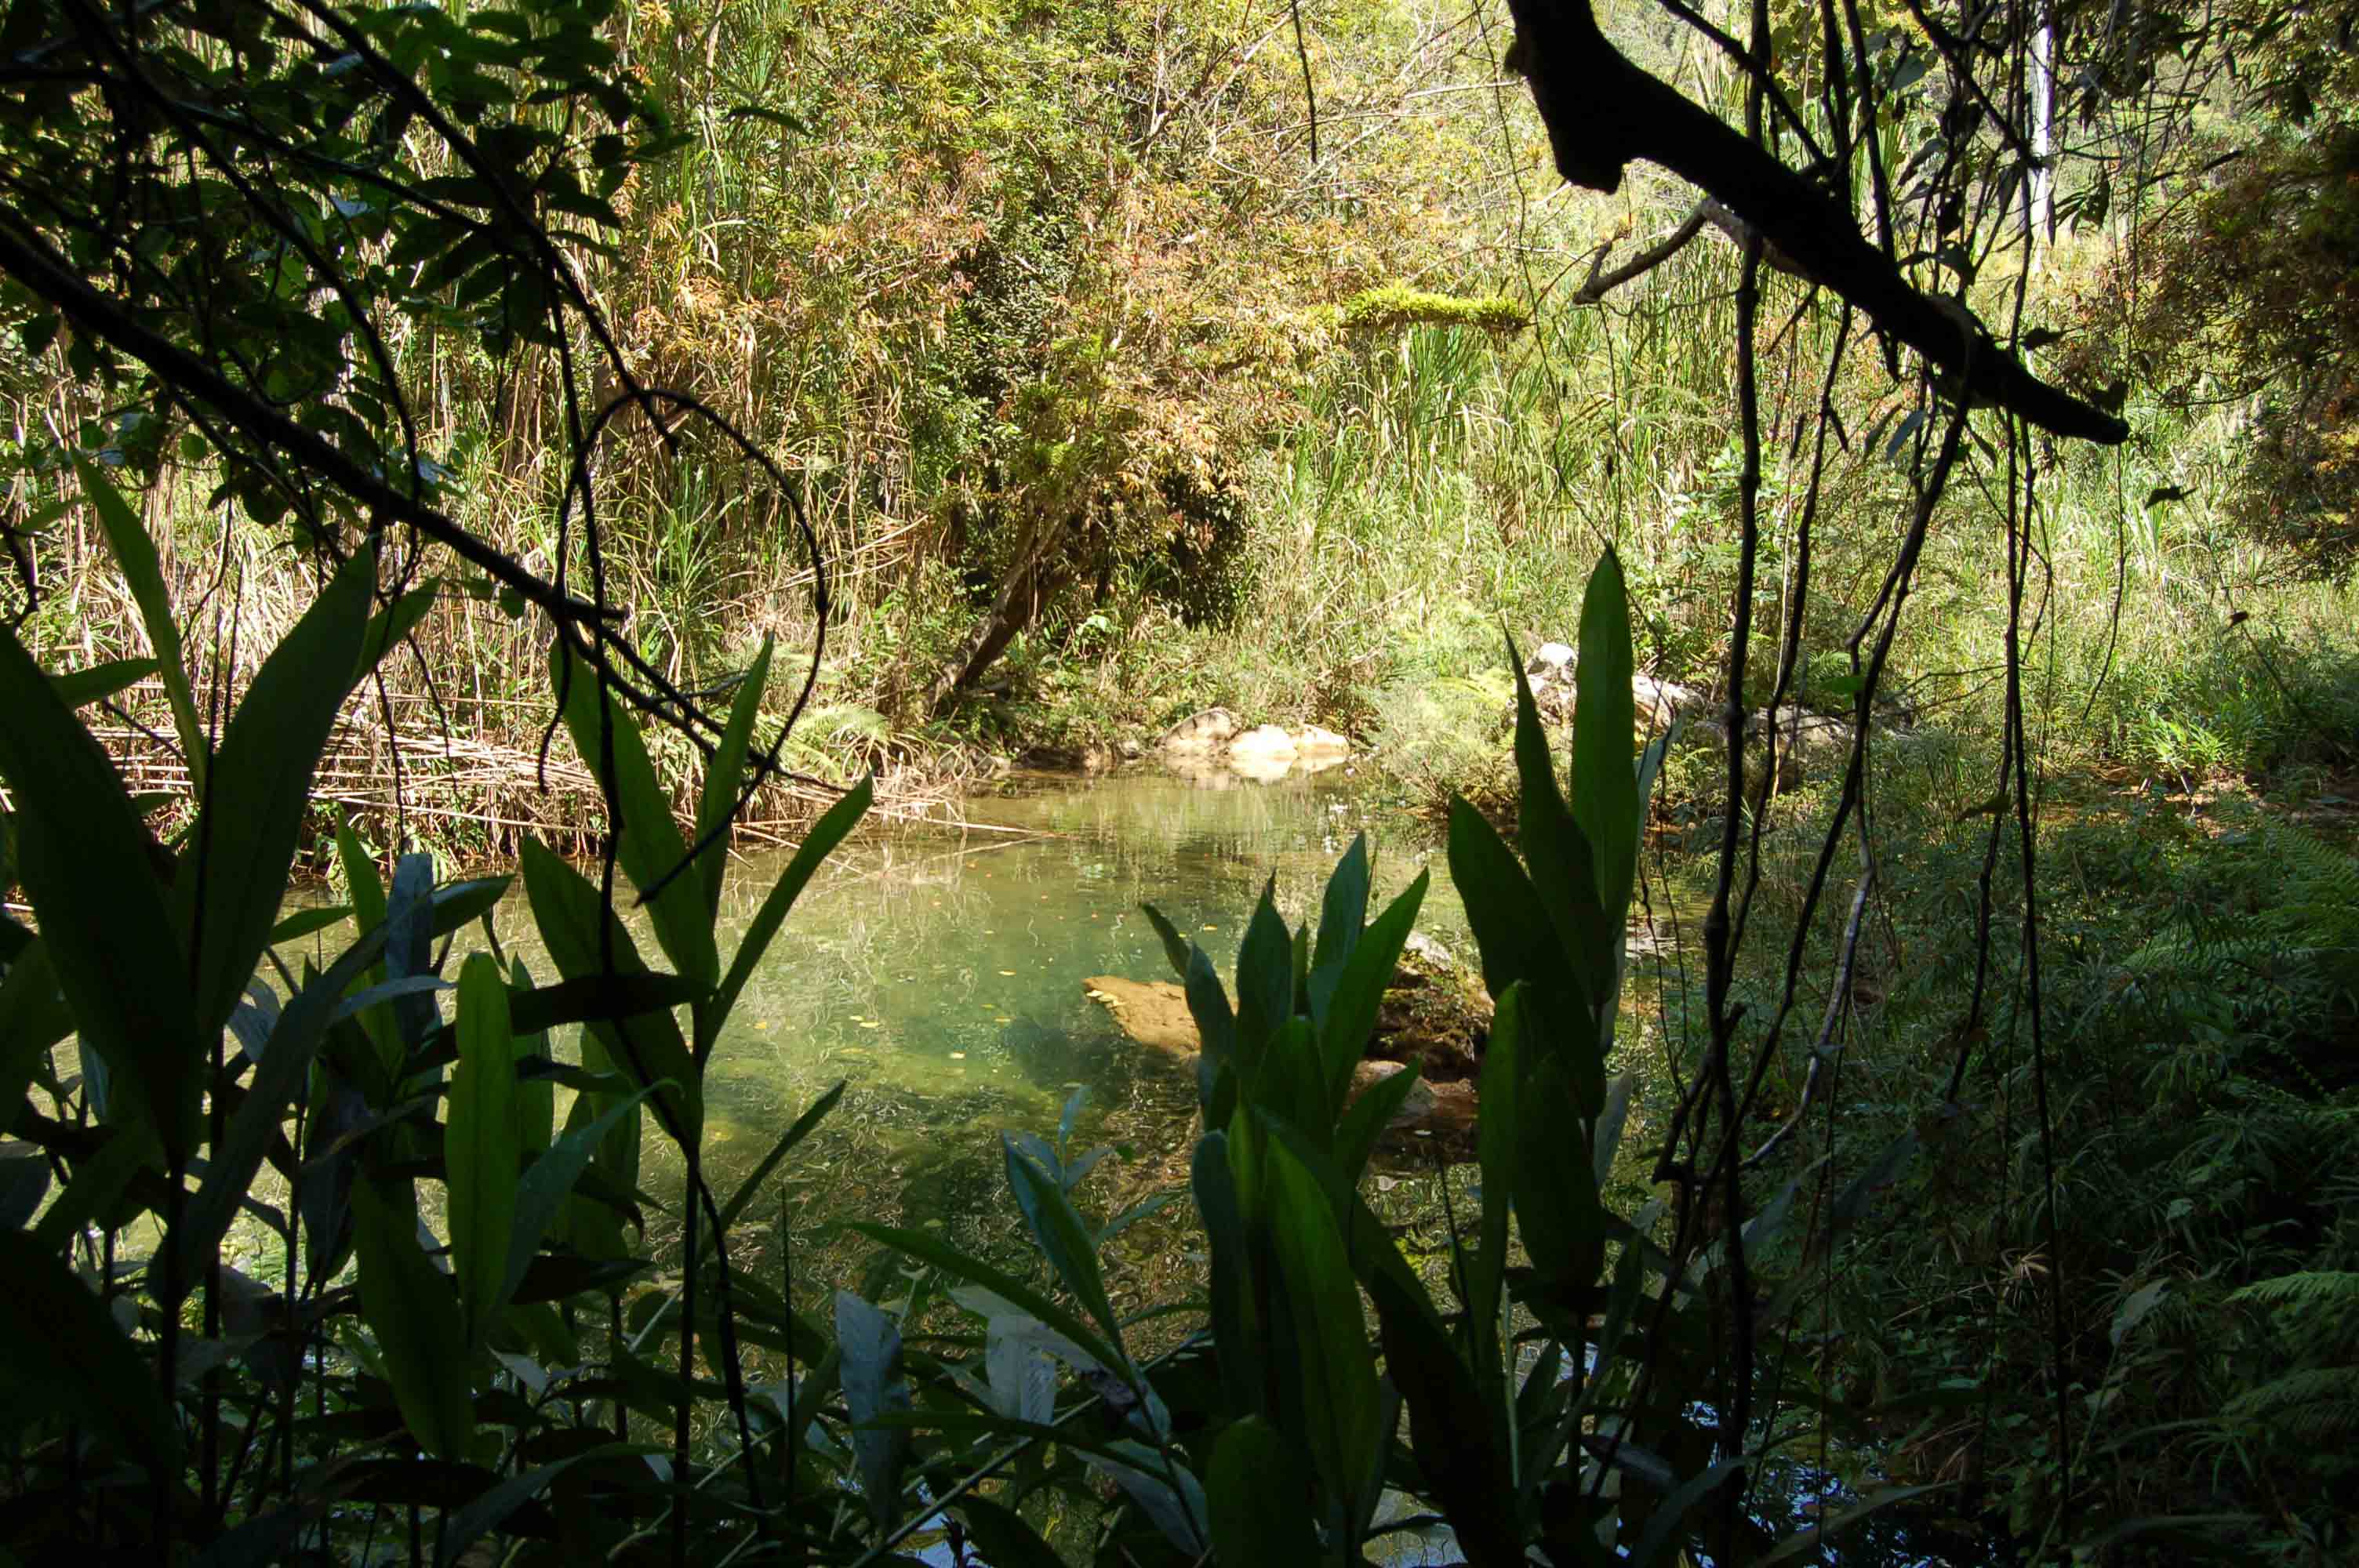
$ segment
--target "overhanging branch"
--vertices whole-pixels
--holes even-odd
[[[2002,408],[2057,435],[2117,445],[2128,435],[2125,421],[2038,378],[1960,306],[1918,290],[1824,191],[1622,55],[1603,36],[1586,0],[1509,0],[1518,34],[1506,62],[1524,74],[1547,128],[1560,173],[1577,185],[1608,193],[1618,189],[1627,163],[1644,157],[1696,184],[1751,226],[1809,277],[1858,308],[1882,330],[1960,381],[1970,399]]]

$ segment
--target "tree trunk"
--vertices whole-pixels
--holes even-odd
[[[972,687],[1020,633],[1031,623],[1040,605],[1062,585],[1064,578],[1043,571],[1044,563],[1061,531],[1060,524],[1038,518],[1030,525],[986,613],[935,677],[927,693],[926,705],[929,713],[940,714],[959,693]]]

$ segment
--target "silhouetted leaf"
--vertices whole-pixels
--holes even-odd
[[[597,674],[568,653],[553,678],[562,697],[565,720],[584,765],[605,784],[610,771],[614,799],[609,805],[618,815],[616,852],[630,879],[643,891],[670,878],[646,907],[659,944],[679,973],[710,988],[718,983],[720,973],[712,917],[704,903],[701,881],[692,871],[678,875],[687,852],[668,797],[656,773],[636,721],[602,690]]]
[[[0,771],[14,796],[16,878],[38,915],[50,965],[85,1049],[105,1062],[114,1088],[105,1110],[111,1121],[145,1117],[167,1151],[185,1155],[198,1140],[200,1087],[207,1055],[199,1029],[187,958],[147,853],[147,836],[107,757],[61,702],[12,633],[0,626]]]
[[[1360,1061],[1374,1033],[1386,989],[1397,973],[1399,957],[1413,928],[1430,882],[1430,873],[1423,871],[1365,931],[1342,966],[1332,994],[1321,1050],[1331,1107],[1340,1107],[1354,1065]]]
[[[177,1422],[159,1392],[154,1369],[117,1326],[99,1299],[71,1273],[60,1258],[21,1231],[0,1232],[0,1276],[8,1285],[0,1294],[0,1333],[5,1333],[10,1352],[0,1359],[0,1407],[9,1411],[8,1425],[42,1413],[82,1423],[158,1476],[177,1476],[180,1460]]]
[[[1616,554],[1609,547],[1593,569],[1586,586],[1582,612],[1571,767],[1571,811],[1592,852],[1596,892],[1609,941],[1618,946],[1636,878],[1641,802],[1632,764],[1634,727],[1633,658],[1625,580]]]
[[[260,667],[223,734],[203,796],[203,812],[182,855],[174,892],[179,913],[195,950],[197,1027],[207,1039],[222,1028],[249,979],[278,914],[297,843],[309,808],[310,781],[350,686],[374,586],[374,555],[360,551],[346,562]]]
[[[754,725],[758,717],[773,648],[772,639],[766,634],[754,662],[738,686],[725,729],[707,769],[696,822],[696,837],[701,841],[727,824],[743,784]],[[702,891],[708,921],[717,917],[728,861],[726,834],[723,834],[705,849],[695,872]]]
[[[509,1249],[517,1214],[520,1148],[516,1118],[517,1086],[506,987],[494,957],[481,952],[469,956],[462,970],[458,1007],[459,1062],[451,1082],[443,1144],[451,1254],[471,1343],[481,1346],[510,1280]]]
[[[1296,1568],[1316,1562],[1321,1554],[1312,1525],[1314,1501],[1296,1453],[1267,1421],[1255,1414],[1232,1423],[1214,1443],[1205,1486],[1211,1535],[1218,1562],[1225,1568]]]
[[[1313,1022],[1324,1036],[1328,1007],[1345,962],[1361,941],[1370,888],[1370,871],[1364,834],[1358,834],[1331,874],[1322,894],[1321,921],[1310,971],[1308,991]]]
[[[208,735],[195,703],[183,658],[181,643],[154,545],[139,517],[112,483],[92,465],[77,458],[75,464],[84,497],[92,506],[139,613],[157,663],[193,789],[201,796],[212,759]]]

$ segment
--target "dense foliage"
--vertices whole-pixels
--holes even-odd
[[[2351,17],[2329,5],[1722,6],[1117,4],[835,7],[527,0],[507,6],[9,3],[0,18],[0,309],[8,626],[0,634],[0,1238],[12,1283],[1,1541],[20,1555],[881,1561],[921,1536],[984,1563],[1350,1560],[1440,1520],[1470,1560],[1794,1559],[1819,1546],[1778,1517],[1782,1465],[1843,1479],[1869,1537],[1917,1503],[2041,1558],[2334,1560],[2350,1552],[2354,1370],[2354,795]],[[1495,1000],[1471,1189],[1438,1173],[1443,1250],[1406,1249],[1363,1200],[1367,1149],[1408,1074],[1346,1106],[1341,1077],[1417,900],[1376,917],[1357,851],[1298,930],[1263,902],[1233,980],[1168,933],[1207,1051],[1191,1182],[1206,1292],[1118,1318],[1098,1258],[1147,1207],[1096,1216],[1071,1128],[1008,1139],[1005,1177],[1039,1267],[886,1227],[865,1279],[765,1278],[744,1262],[766,1189],[836,1098],[815,1103],[733,1194],[705,1181],[703,1093],[723,1026],[806,881],[873,797],[1014,754],[1101,755],[1209,705],[1350,730],[1384,789],[1438,816]],[[793,795],[816,821],[735,955],[714,939],[729,833]],[[556,976],[532,976],[485,917],[503,878],[438,882],[419,843],[514,864]],[[1500,646],[1579,641],[1569,770]],[[1686,695],[1634,771],[1630,684],[1642,669]],[[281,908],[304,860],[334,870],[342,908]],[[650,1148],[683,1172],[678,1195],[640,1191]],[[380,864],[331,795],[397,848]]]

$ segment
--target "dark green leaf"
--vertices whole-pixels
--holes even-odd
[[[1364,1495],[1373,1472],[1372,1453],[1390,1440],[1380,1415],[1383,1403],[1353,1267],[1326,1193],[1288,1147],[1275,1141],[1269,1147],[1267,1197],[1272,1235],[1296,1335],[1294,1372],[1301,1380],[1307,1445],[1332,1495],[1343,1501],[1351,1517],[1364,1518],[1374,1499]]]
[[[1296,1452],[1264,1417],[1250,1415],[1229,1425],[1214,1444],[1205,1486],[1212,1542],[1222,1568],[1299,1568],[1316,1562],[1321,1554],[1312,1525],[1314,1500]]]
[[[696,822],[696,835],[700,841],[719,832],[730,820],[743,780],[754,726],[766,687],[773,641],[766,635],[755,660],[738,687],[723,737],[708,767]],[[729,858],[725,835],[719,836],[704,851],[697,873],[703,893],[708,919],[717,917]]]
[[[1104,1331],[1109,1342],[1119,1349],[1121,1343],[1118,1321],[1104,1289],[1093,1237],[1072,1206],[1060,1183],[1019,1152],[1014,1141],[1003,1134],[1005,1162],[1011,1188],[1039,1247],[1064,1284]]]
[[[63,705],[74,709],[116,695],[157,669],[155,659],[121,659],[103,663],[77,671],[49,676],[51,685]]]
[[[1391,1074],[1363,1092],[1346,1109],[1337,1126],[1334,1138],[1335,1162],[1344,1179],[1356,1183],[1384,1134],[1420,1080],[1420,1068],[1415,1063]]]
[[[609,1106],[594,1119],[571,1128],[524,1171],[518,1180],[511,1233],[506,1249],[506,1271],[497,1298],[503,1302],[516,1295],[541,1242],[603,1140],[651,1091],[643,1089]]]
[[[527,892],[539,932],[560,970],[570,979],[584,979],[607,972],[603,957],[610,952],[614,974],[635,975],[647,972],[627,932],[603,905],[597,889],[570,865],[529,838],[519,845]],[[701,1136],[702,1108],[700,1076],[674,1018],[667,1012],[592,1022],[584,1037],[600,1041],[613,1065],[626,1072],[636,1087],[659,1087],[658,1104],[668,1108],[678,1137],[686,1144]]]
[[[1412,930],[1430,882],[1430,873],[1422,871],[1369,927],[1343,962],[1333,988],[1321,1044],[1330,1106],[1340,1107],[1355,1065],[1361,1060],[1374,1033],[1385,991],[1396,977],[1400,955]]]
[[[1268,1039],[1293,1012],[1292,940],[1274,904],[1274,877],[1266,884],[1250,919],[1240,947],[1236,973],[1235,1048],[1238,1071],[1249,1078],[1256,1073]]]
[[[516,1115],[517,1084],[506,987],[496,960],[484,952],[469,956],[462,970],[458,1005],[459,1061],[451,1087],[444,1149],[451,1249],[471,1343],[481,1346],[502,1302],[510,1275],[509,1248],[517,1216],[520,1149]]]
[[[208,1039],[222,1028],[248,981],[277,916],[309,802],[311,779],[351,684],[374,583],[374,555],[363,551],[350,558],[265,662],[226,729],[205,790],[203,813],[184,852],[174,893],[195,947],[197,1024]]]
[[[184,1156],[197,1141],[201,1072],[206,1060],[184,954],[147,852],[148,838],[107,757],[59,698],[13,633],[0,626],[0,773],[12,790],[16,818],[39,829],[13,833],[17,880],[37,913],[52,968],[84,1045],[106,1063],[116,1088],[107,1111],[118,1122],[136,1115],[149,1119],[168,1152]]]
[[[669,797],[659,782],[636,722],[602,690],[598,675],[568,654],[554,677],[563,699],[565,719],[582,761],[594,776],[610,783],[614,795],[609,806],[617,813],[617,854],[632,880],[642,891],[670,878],[647,907],[658,941],[679,973],[709,988],[718,983],[720,973],[712,917],[703,902],[700,878],[679,873],[687,852]]]
[[[405,1422],[420,1447],[440,1460],[463,1457],[473,1428],[469,1374],[472,1361],[457,1301],[449,1282],[419,1246],[414,1211],[407,1202],[389,1201],[370,1180],[356,1181],[352,1195],[362,1316],[375,1337]]]
[[[1361,940],[1370,887],[1370,874],[1364,833],[1358,835],[1331,874],[1323,892],[1320,925],[1310,972],[1308,989],[1311,1015],[1323,1038],[1329,1004],[1346,961]]]
[[[1617,944],[1635,882],[1641,813],[1631,751],[1634,730],[1633,659],[1625,587],[1617,555],[1609,547],[1592,573],[1585,589],[1580,629],[1571,763],[1571,814],[1593,853],[1597,899]]]
[[[1060,1557],[1020,1515],[996,1502],[970,1494],[957,1505],[981,1560],[995,1568],[1067,1568]]]
[[[21,1231],[0,1231],[0,1276],[8,1281],[0,1297],[0,1330],[5,1330],[10,1353],[0,1360],[0,1385],[11,1423],[40,1412],[83,1424],[147,1467],[153,1476],[178,1478],[180,1443],[173,1414],[160,1395],[155,1372],[119,1328],[101,1301],[74,1276],[60,1258]]]
[[[142,522],[118,491],[91,464],[78,458],[75,463],[85,500],[90,501],[142,619],[174,719],[174,724],[195,791],[201,795],[211,760],[210,740],[196,706],[184,663],[180,640],[155,547]]]

